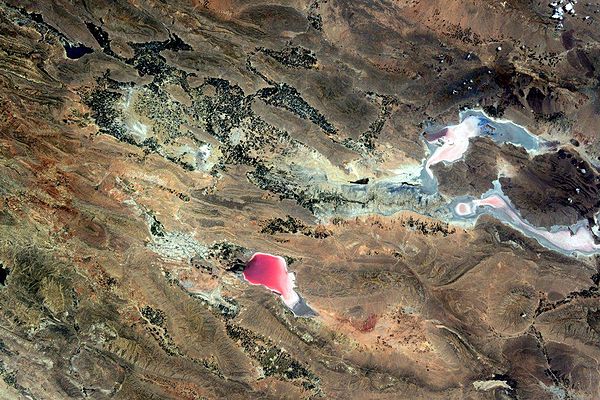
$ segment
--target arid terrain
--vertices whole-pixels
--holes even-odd
[[[600,398],[600,134],[600,3],[446,0],[309,0],[305,1],[169,0],[0,0],[0,399],[17,399],[596,399]],[[255,253],[276,255],[284,297],[248,280],[244,271]],[[518,130],[535,147],[519,143],[510,135]],[[468,126],[460,112],[479,112]],[[260,265],[252,264],[255,280],[261,277]]]

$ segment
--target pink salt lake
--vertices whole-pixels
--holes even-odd
[[[450,162],[456,161],[460,159],[468,149],[470,139],[479,135],[480,131],[479,127],[480,119],[474,116],[471,116],[464,119],[460,124],[447,127],[436,134],[428,135],[427,140],[431,143],[438,141],[441,144],[426,161],[425,168],[429,176],[434,177],[430,167],[443,161]]]
[[[294,291],[295,283],[295,277],[294,273],[288,272],[286,260],[282,257],[263,253],[255,253],[246,265],[243,274],[245,280],[254,285],[261,285],[280,295],[284,303],[291,309],[300,302],[300,296]]]
[[[553,232],[545,229],[541,229],[533,226],[519,216],[506,201],[501,196],[495,195],[491,195],[485,198],[474,200],[468,203],[458,203],[455,208],[456,214],[460,216],[466,216],[474,213],[477,206],[488,206],[502,211],[514,226],[526,232],[542,238],[546,240],[558,248],[568,251],[578,251],[584,253],[591,253],[599,250],[600,246],[595,243],[592,233],[584,226],[577,227],[574,233],[569,229],[563,229]]]

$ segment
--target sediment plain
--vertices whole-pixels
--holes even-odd
[[[173,1],[2,1],[0,10],[0,398],[11,399],[549,399],[594,399],[600,397],[600,274],[597,250],[600,154],[598,80],[600,61],[599,5],[581,2],[557,24],[554,8],[543,2],[459,0]],[[243,271],[256,252],[283,257],[300,298],[315,314],[300,318],[273,292],[245,281]],[[494,129],[484,124],[457,158],[426,163],[449,140],[448,130],[472,115],[485,116]],[[527,227],[547,232],[583,228],[592,246],[578,252],[552,245]],[[485,193],[505,196],[506,205],[485,204]],[[530,140],[515,134],[517,127],[527,130]]]

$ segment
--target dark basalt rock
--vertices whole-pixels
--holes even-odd
[[[215,259],[231,268],[237,272],[240,268],[240,264],[242,271],[246,264],[240,260],[247,258],[248,250],[241,246],[227,242],[218,242],[210,246],[209,251],[209,257]]]
[[[149,214],[149,216],[151,220],[150,230],[152,235],[155,236],[160,237],[164,237],[165,233],[165,231],[164,227],[160,221],[153,214]]]
[[[412,230],[418,231],[425,235],[433,235],[440,234],[443,236],[447,236],[451,234],[456,232],[456,229],[449,226],[449,224],[441,222],[431,223],[419,220],[412,217],[410,217],[407,219],[402,221],[402,225]]]
[[[277,233],[292,233],[290,234],[300,233],[304,235],[319,239],[323,239],[331,235],[331,233],[325,230],[315,229],[306,225],[299,220],[288,215],[286,219],[276,218],[266,221],[266,223],[263,227],[260,232],[266,234],[273,235]]]
[[[86,26],[105,54],[114,57],[118,57],[111,48],[109,36],[107,32],[102,29],[102,27],[98,26],[91,22],[86,22]]]
[[[317,125],[324,131],[329,134],[336,134],[336,129],[326,119],[322,114],[307,103],[296,89],[285,83],[280,83],[274,86],[262,89],[257,92],[257,97],[261,99],[270,105],[283,108],[294,113],[301,118],[310,120]]]
[[[288,46],[280,51],[264,48],[259,48],[258,50],[271,57],[280,63],[288,67],[309,69],[314,68],[317,62],[317,59],[314,53],[310,50],[301,46]]]
[[[145,318],[152,324],[158,326],[163,326],[165,321],[166,315],[164,311],[160,309],[156,309],[146,305],[140,310],[140,314]]]
[[[309,10],[307,18],[312,28],[313,28],[318,31],[322,31],[323,25],[322,17],[319,13],[319,0],[316,0],[311,3]]]
[[[249,355],[259,362],[266,376],[278,376],[301,386],[307,390],[319,393],[319,378],[289,354],[273,344],[267,339],[255,334],[248,330],[233,324],[226,325],[228,335],[233,339],[239,342]]]
[[[10,272],[11,271],[7,268],[5,268],[0,262],[0,285],[4,285],[3,286],[6,284],[6,280]]]

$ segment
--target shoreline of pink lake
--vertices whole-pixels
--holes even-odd
[[[475,199],[468,203],[462,202],[456,205],[454,211],[457,216],[465,217],[474,214],[477,207],[487,206],[500,211],[505,215],[509,223],[524,233],[528,233],[530,237],[535,237],[543,239],[558,249],[567,252],[579,252],[585,254],[590,254],[600,250],[600,245],[596,244],[591,232],[584,226],[575,227],[574,230],[562,228],[556,231],[552,231],[536,227],[530,224],[520,216],[504,198],[496,194],[492,194],[480,199]]]
[[[265,287],[279,295],[286,306],[293,310],[296,305],[300,302],[300,296],[295,291],[295,277],[294,273],[288,271],[287,264],[284,258],[279,256],[275,256],[271,254],[256,252],[247,263],[245,268],[242,274],[245,280],[252,285],[260,285]]]

